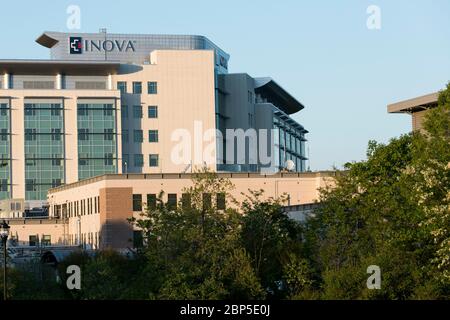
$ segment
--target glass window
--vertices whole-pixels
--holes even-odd
[[[134,157],[134,166],[137,167],[142,167],[143,165],[143,155],[141,154],[135,154]]]
[[[148,118],[158,118],[158,107],[156,106],[148,106]]]
[[[225,193],[218,193],[216,196],[216,201],[217,209],[220,210],[225,210],[226,208]]]
[[[150,143],[154,143],[158,142],[158,130],[149,130],[149,141]]]
[[[143,141],[143,130],[134,130],[134,142],[137,143],[142,143]]]
[[[169,210],[170,209],[176,209],[177,205],[177,194],[168,194],[168,202],[167,202]]]
[[[183,192],[181,201],[182,203],[182,208],[185,209],[190,209],[191,207],[191,195],[188,193],[184,193]]]
[[[113,129],[104,129],[104,140],[107,141],[112,141],[113,139]]]
[[[122,93],[127,93],[127,82],[120,81],[118,82],[117,83],[117,90],[118,90]]]
[[[156,194],[147,194],[147,208],[150,209],[154,209],[156,208],[156,204],[157,200]]]
[[[133,94],[141,94],[142,92],[142,83],[140,82],[133,82]]]
[[[38,244],[38,236],[36,235],[30,235],[29,238],[29,246],[37,246]]]
[[[128,143],[129,141],[129,132],[126,128],[125,130],[122,130],[122,143]]]
[[[138,105],[134,105],[136,106],[133,106],[133,117],[136,118],[142,118],[143,116],[142,106]]]
[[[113,164],[113,154],[111,153],[106,153],[104,157],[104,162],[105,166],[112,166]]]
[[[104,116],[112,116],[113,114],[113,109],[114,109],[112,104],[104,104],[103,108],[103,112]]]
[[[0,133],[1,137],[1,141],[8,141],[8,129],[1,129]]]
[[[147,83],[148,85],[148,94],[157,94],[157,82],[149,82]]]
[[[42,238],[41,244],[44,246],[50,246],[51,244],[51,235],[43,235]]]
[[[85,141],[89,140],[89,129],[78,129],[78,140]]]
[[[121,108],[121,114],[122,118],[128,118],[128,107],[127,105],[123,105]]]
[[[140,194],[133,194],[133,211],[142,211],[142,195]]]
[[[152,167],[158,167],[159,159],[159,155],[157,154],[150,154],[149,157],[149,166]]]

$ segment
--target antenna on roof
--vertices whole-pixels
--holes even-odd
[[[107,28],[100,28],[99,31],[99,33],[103,33],[104,35],[104,40],[106,43],[107,37]],[[105,54],[105,62],[107,59],[107,50],[104,50]],[[104,46],[106,46],[105,43]]]

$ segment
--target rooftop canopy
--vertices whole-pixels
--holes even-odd
[[[431,108],[436,107],[439,95],[439,92],[434,93],[415,98],[402,101],[397,103],[391,104],[387,106],[388,113],[412,113],[420,111]]]
[[[271,78],[255,78],[255,93],[260,95],[264,100],[273,104],[278,108],[288,114],[292,114],[301,110],[305,107],[284,89],[279,85]]]
[[[0,74],[6,73],[31,75],[35,74],[42,75],[55,75],[59,73],[61,74],[80,75],[85,75],[89,74],[102,75],[115,74],[120,66],[119,62],[113,61],[77,61],[73,60],[69,61],[57,60],[0,60]]]

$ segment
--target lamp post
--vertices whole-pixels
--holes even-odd
[[[3,294],[4,300],[7,300],[7,250],[6,246],[10,228],[8,224],[7,224],[5,220],[3,220],[3,221],[0,225],[0,236],[2,241],[3,247],[3,255],[4,259],[3,270],[3,284],[4,290]]]

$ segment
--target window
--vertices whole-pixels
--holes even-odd
[[[37,246],[38,244],[38,236],[36,235],[30,235],[29,238],[29,246]]]
[[[158,167],[159,163],[159,155],[157,154],[150,154],[149,157],[149,166],[152,167]]]
[[[51,235],[44,235],[42,236],[42,240],[41,242],[42,246],[50,246],[51,244]]]
[[[6,129],[1,129],[1,141],[7,141],[8,139],[8,130]]]
[[[226,208],[225,193],[218,193],[216,196],[216,206],[218,210],[225,210]]]
[[[149,82],[147,83],[148,87],[148,94],[157,94],[157,82]]]
[[[141,118],[143,117],[143,113],[142,106],[138,105],[134,105],[136,106],[133,106],[133,117],[136,118]]]
[[[150,143],[154,143],[158,142],[158,130],[149,130],[149,141]]]
[[[89,129],[78,129],[78,139],[83,141],[85,140],[89,140]]]
[[[112,166],[113,164],[113,154],[111,153],[106,153],[104,156],[104,162],[105,166]]]
[[[250,113],[248,113],[248,123],[249,127],[253,127],[253,115]]]
[[[0,191],[3,192],[7,192],[8,190],[8,180],[6,179],[1,179],[0,182]]]
[[[133,194],[133,211],[142,211],[142,195],[140,194]]]
[[[142,83],[140,82],[133,82],[133,94],[141,94],[142,92]]]
[[[158,118],[158,107],[156,106],[148,106],[148,118]]]
[[[117,90],[118,90],[122,93],[127,93],[127,82],[124,82],[121,81],[117,82]]]
[[[156,207],[156,203],[157,199],[156,194],[147,194],[147,208],[150,209],[155,209]]]
[[[112,141],[113,139],[113,129],[104,129],[104,140],[107,141]]]
[[[111,104],[104,104],[103,111],[104,116],[112,116],[113,114],[113,105]]]
[[[52,166],[61,166],[61,159],[59,155],[57,154],[53,154],[52,157]]]
[[[121,108],[121,117],[124,118],[128,118],[128,107],[127,105],[123,105]]]
[[[52,141],[60,141],[61,139],[61,129],[51,129],[51,135],[52,133],[51,137]]]
[[[52,179],[52,186],[53,188],[57,187],[61,185],[61,179]]]
[[[168,200],[167,204],[169,209],[176,209],[177,205],[177,194],[168,194]]]
[[[181,201],[182,203],[182,208],[186,210],[191,208],[191,195],[188,193],[184,193],[183,192]]]
[[[35,109],[26,104],[25,107],[25,115],[28,116],[35,116],[36,114],[36,113]]]
[[[134,142],[137,143],[142,143],[143,141],[143,131],[141,130],[134,130]]]
[[[7,116],[8,114],[8,106],[5,104],[0,104],[0,116]]]
[[[141,154],[135,154],[134,157],[134,166],[137,167],[143,167],[143,155]]]
[[[87,104],[78,104],[77,115],[80,116],[87,116],[88,114],[88,108]]]
[[[129,139],[129,131],[127,130],[122,130],[122,143],[128,143]]]
[[[209,193],[203,193],[202,199],[203,205],[203,210],[206,210],[211,209],[211,205],[212,203],[211,198],[211,194]]]
[[[26,179],[26,191],[35,191],[35,185],[36,183],[34,179]]]
[[[59,104],[51,104],[51,116],[60,116],[61,114],[61,109]]]
[[[25,129],[25,140],[28,141],[35,141],[36,139],[37,130],[35,129]]]

